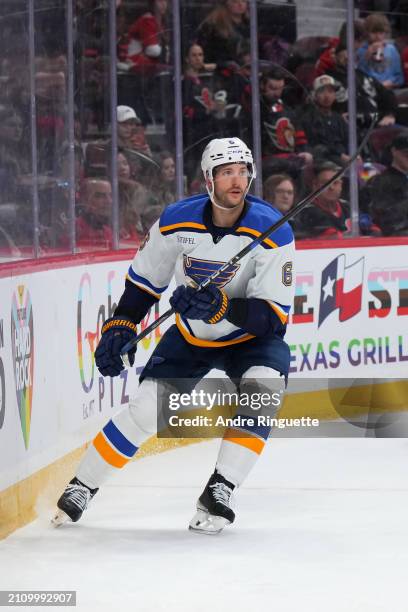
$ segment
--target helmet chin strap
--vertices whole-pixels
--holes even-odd
[[[232,212],[236,207],[240,206],[240,203],[237,204],[230,207],[225,207],[219,204],[215,201],[215,198],[213,194],[212,196],[210,196],[211,201],[214,206],[221,210],[227,211],[228,212]]]

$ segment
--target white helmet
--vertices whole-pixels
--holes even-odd
[[[252,181],[256,176],[256,169],[251,150],[248,147],[243,141],[238,138],[234,137],[232,138],[224,138],[211,140],[204,150],[201,161],[201,166],[205,179],[210,181],[211,187],[209,188],[207,183],[207,189],[211,199],[213,199],[214,192],[213,169],[220,165],[232,163],[245,163],[248,167],[250,173],[248,185],[245,195],[248,193]]]

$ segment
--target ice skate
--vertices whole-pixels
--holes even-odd
[[[209,535],[214,535],[220,533],[224,527],[234,522],[235,514],[231,507],[231,498],[235,486],[215,471],[212,475],[197,503],[197,512],[190,522],[189,529],[194,532]]]
[[[67,486],[64,492],[57,502],[58,509],[51,522],[57,527],[60,526],[69,521],[76,522],[80,519],[83,513],[98,490],[98,488],[94,489],[91,489],[80,482],[77,478],[73,478]]]

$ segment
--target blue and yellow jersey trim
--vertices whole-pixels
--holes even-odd
[[[159,221],[159,227],[161,234],[165,236],[179,232],[210,233],[204,222],[204,211],[209,199],[207,195],[201,194],[180,201],[167,207],[162,214]],[[254,196],[249,195],[245,198],[250,205],[240,222],[239,227],[234,231],[234,235],[243,236],[253,239],[259,236],[282,217],[281,213],[268,203],[261,199]],[[274,233],[263,240],[261,244],[263,248],[271,249],[280,247],[293,242],[293,233],[291,227],[286,223]]]
[[[243,226],[239,226],[234,232],[238,234],[247,236],[253,239],[254,237],[257,238],[261,235],[262,232],[255,230],[255,229]],[[262,241],[261,246],[267,249],[278,248],[278,245],[269,238],[266,238]]]
[[[187,221],[185,222],[181,222],[160,227],[160,231],[162,235],[167,235],[175,233],[179,231],[185,231],[203,233],[208,233],[207,227],[203,224],[192,222]]]
[[[287,322],[290,309],[290,306],[283,305],[273,301],[267,300],[267,301],[269,305],[278,317],[282,323],[282,324],[286,324]]]
[[[191,327],[190,332],[185,321],[176,312],[176,324],[178,329],[185,340],[192,345],[205,348],[220,348],[244,342],[256,337],[245,332],[244,332],[238,337],[231,338],[229,339],[209,340],[198,338],[191,333]],[[229,336],[235,335],[236,333],[241,334],[238,330]]]
[[[270,204],[261,199],[249,194],[246,198],[251,205],[247,212],[241,220],[240,227],[236,230],[242,230],[238,233],[254,238],[259,236],[271,226],[282,218],[282,214]],[[282,247],[293,242],[294,239],[292,229],[287,222],[276,231],[269,235],[261,244],[266,249]]]
[[[203,222],[203,214],[205,205],[208,201],[208,196],[201,194],[200,195],[187,198],[169,206],[163,212],[159,221],[159,229],[162,235],[168,235],[180,231],[188,231],[204,233],[209,231]]]
[[[157,287],[152,284],[148,279],[139,275],[133,270],[132,266],[130,266],[126,278],[129,280],[141,289],[154,296],[155,298],[160,299],[162,293],[166,290],[168,285],[161,287]]]

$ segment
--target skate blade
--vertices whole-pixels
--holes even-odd
[[[59,509],[57,509],[56,513],[52,519],[51,518],[51,522],[55,527],[59,527],[68,522],[71,521],[70,517],[63,511]]]
[[[230,524],[230,521],[222,517],[211,515],[207,512],[200,509],[198,509],[197,512],[189,524],[189,530],[195,533],[206,535],[215,535],[219,533],[223,530],[226,525]]]

